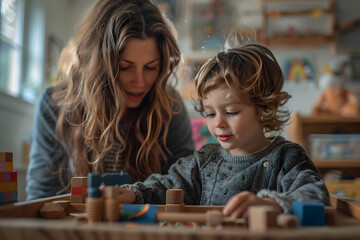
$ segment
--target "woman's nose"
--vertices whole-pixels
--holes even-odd
[[[145,84],[145,80],[143,75],[143,71],[136,71],[135,75],[133,79],[133,84],[137,86],[138,87],[143,87]]]

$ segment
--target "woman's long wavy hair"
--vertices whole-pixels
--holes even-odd
[[[161,172],[167,165],[166,154],[170,154],[166,146],[166,138],[174,104],[181,104],[178,100],[173,97],[173,88],[167,85],[168,79],[175,71],[180,59],[180,54],[175,38],[173,26],[161,13],[156,5],[150,0],[100,0],[77,30],[74,39],[64,50],[60,59],[58,81],[55,86],[53,100],[59,109],[59,117],[57,125],[57,132],[65,142],[69,156],[74,160],[75,175],[86,176],[88,172],[104,173],[103,160],[116,141],[120,142],[121,148],[119,152],[125,160],[124,170],[129,172],[132,176],[134,181],[144,179],[153,172]],[[161,68],[158,78],[138,109],[129,111],[126,107],[125,92],[118,79],[120,57],[128,40],[132,38],[145,39],[150,37],[156,38],[161,58]]]
[[[244,46],[231,48],[219,53],[213,58],[208,60],[200,69],[195,78],[196,91],[198,98],[196,110],[202,113],[204,112],[202,101],[210,91],[224,84],[235,91],[241,100],[246,104],[255,106],[260,121],[264,126],[264,133],[280,130],[289,119],[290,114],[288,110],[282,108],[291,96],[286,92],[282,91],[284,81],[284,77],[280,67],[272,52],[267,48],[258,44],[248,44]]]

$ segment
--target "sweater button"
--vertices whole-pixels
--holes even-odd
[[[265,168],[269,167],[269,162],[268,161],[264,161],[262,165],[263,165],[264,169]]]

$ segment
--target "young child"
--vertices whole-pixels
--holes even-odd
[[[282,72],[274,56],[270,50],[263,46],[255,44],[226,50],[204,64],[195,78],[196,89],[198,96],[198,103],[197,110],[203,113],[207,120],[208,127],[212,135],[219,142],[206,145],[189,157],[179,159],[170,169],[168,175],[153,174],[143,182],[138,182],[132,185],[123,185],[119,197],[120,202],[162,204],[166,203],[166,189],[184,189],[184,204],[197,205],[225,205],[224,212],[225,216],[244,217],[250,205],[271,205],[281,212],[287,213],[291,210],[293,201],[316,201],[330,206],[329,194],[317,168],[309,158],[302,147],[279,136],[271,138],[266,137],[270,132],[280,130],[289,118],[289,111],[279,109],[291,98],[288,93],[281,91],[284,80]]]

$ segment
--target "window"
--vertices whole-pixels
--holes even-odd
[[[1,18],[0,33],[1,31],[0,40],[0,91],[7,93],[14,96],[18,96],[21,94],[22,52],[22,44],[23,22],[23,2],[20,0],[1,0]]]

